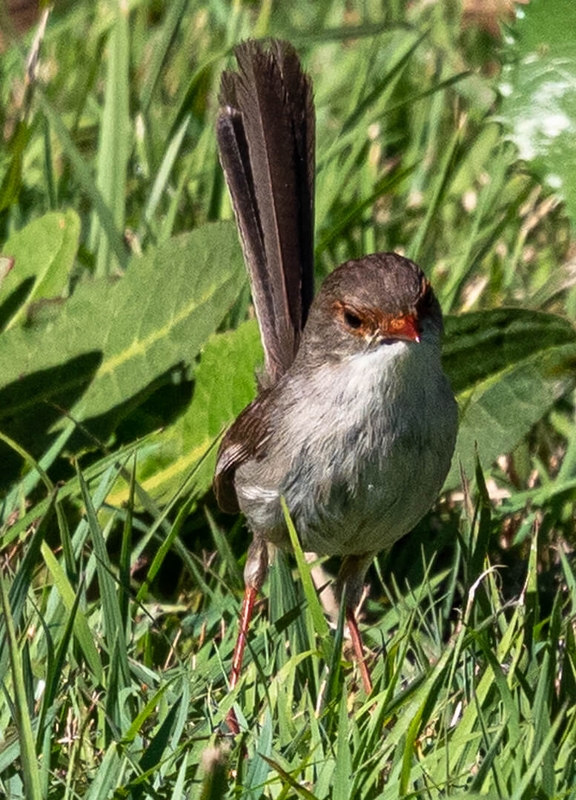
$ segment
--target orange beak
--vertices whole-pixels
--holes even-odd
[[[420,332],[417,317],[412,314],[406,314],[394,318],[388,322],[386,329],[383,333],[390,338],[420,342]]]

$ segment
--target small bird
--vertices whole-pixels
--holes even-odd
[[[236,47],[239,71],[222,74],[217,135],[219,152],[240,233],[265,353],[265,370],[257,398],[241,413],[220,442],[213,487],[221,509],[230,513],[242,512],[253,535],[245,566],[245,595],[230,680],[233,689],[240,675],[244,647],[254,602],[268,572],[268,544],[288,550],[290,541],[280,500],[284,498],[304,551],[343,558],[336,585],[345,596],[346,617],[367,694],[372,687],[355,613],[372,558],[409,532],[434,503],[449,470],[457,432],[457,406],[441,364],[442,311],[426,276],[414,262],[394,253],[377,253],[346,262],[332,271],[313,300],[314,112],[311,83],[290,43],[273,40],[267,46],[251,40]],[[233,712],[227,722],[234,733],[239,729]]]

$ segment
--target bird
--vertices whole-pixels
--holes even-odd
[[[449,470],[457,434],[457,405],[441,363],[442,311],[427,276],[413,261],[394,252],[381,252],[348,261],[332,270],[314,297],[314,228],[315,118],[312,83],[291,43],[274,39],[267,42],[248,40],[234,48],[239,69],[222,73],[216,133],[220,160],[232,201],[264,349],[264,366],[255,400],[240,413],[221,439],[212,486],[221,510],[232,514],[242,512],[252,536],[244,572],[245,589],[238,636],[232,660],[230,688],[237,686],[254,603],[268,573],[270,545],[288,551],[291,546],[282,502],[286,505],[304,551],[342,558],[335,586],[344,600],[347,624],[366,693],[373,689],[356,617],[367,571],[375,556],[407,534],[434,504]],[[233,710],[227,720],[232,733],[240,732]]]

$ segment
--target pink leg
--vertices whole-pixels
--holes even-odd
[[[366,664],[364,650],[361,636],[353,609],[347,606],[346,611],[346,617],[350,632],[354,651],[360,670],[363,685],[367,694],[372,693],[372,684],[370,675]]]
[[[358,556],[347,556],[342,563],[338,578],[338,592],[341,597],[344,593],[346,606],[346,616],[354,651],[359,667],[363,685],[367,694],[372,692],[372,683],[366,663],[363,644],[355,614],[355,610],[361,598],[364,580],[367,570],[375,554],[368,553]]]
[[[239,630],[233,656],[230,677],[230,688],[234,689],[238,682],[240,676],[247,635],[251,620],[255,601],[257,596],[257,588],[248,585],[245,589],[239,624]]]
[[[248,631],[258,590],[252,586],[246,586],[242,606],[239,624],[239,630],[233,655],[230,677],[230,689],[234,689],[236,686],[240,677],[245,647]],[[239,734],[239,727],[237,718],[233,707],[228,713],[226,720],[229,728],[234,735]]]

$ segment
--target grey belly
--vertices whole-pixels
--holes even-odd
[[[284,496],[304,550],[317,552],[323,555],[357,555],[385,550],[414,526],[430,508],[440,490],[449,467],[452,446],[450,442],[419,442],[419,446],[406,447],[406,442],[399,441],[388,446],[387,451],[373,449],[370,455],[352,461],[341,455],[347,451],[338,446],[329,458],[328,453],[301,452],[298,464],[280,474],[274,459],[248,462],[241,466],[236,484],[240,505],[253,532],[280,547],[289,547],[289,539],[279,498]]]

